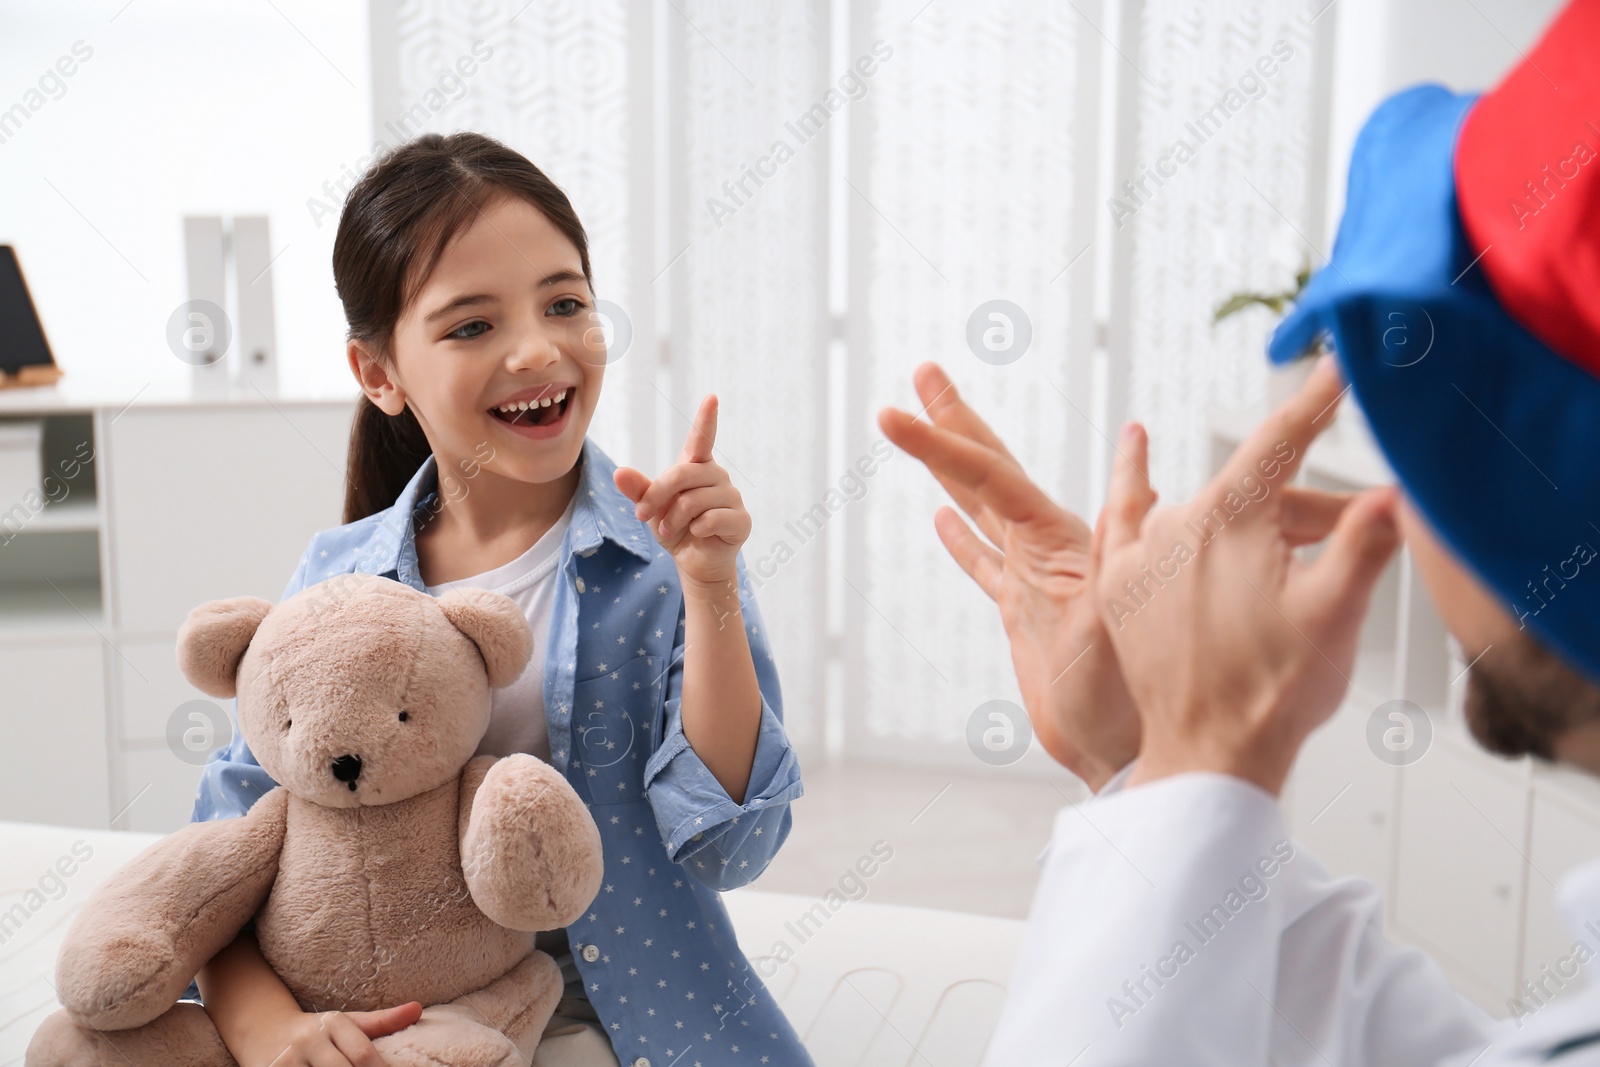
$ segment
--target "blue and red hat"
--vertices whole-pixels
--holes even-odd
[[[1378,442],[1407,494],[1440,537],[1545,646],[1600,683],[1600,59],[1600,0],[1574,0],[1552,22],[1535,48],[1492,90],[1478,96],[1422,84],[1380,104],[1357,138],[1350,168],[1347,201],[1330,262],[1315,275],[1268,344],[1270,359],[1287,363],[1326,335]]]

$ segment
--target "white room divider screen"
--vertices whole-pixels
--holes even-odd
[[[483,129],[528,155],[569,192],[590,233],[599,295],[619,310],[632,341],[608,371],[607,397],[593,432],[616,460],[654,469],[672,460],[703,391],[722,398],[719,452],[756,519],[745,554],[783,669],[788,726],[805,751],[971,765],[963,740],[969,715],[986,700],[1018,698],[996,611],[945,555],[930,521],[944,494],[917,465],[890,454],[873,421],[882,404],[917,407],[909,373],[921,360],[940,360],[1042,482],[1070,507],[1092,511],[1103,490],[1109,435],[1128,414],[1155,420],[1153,474],[1165,495],[1190,492],[1204,472],[1206,408],[1252,402],[1263,395],[1265,315],[1210,327],[1211,309],[1231,290],[1283,288],[1320,234],[1328,31],[1336,14],[1308,4],[1088,0],[739,2],[703,0],[414,0],[371,4],[376,135],[389,143],[422,130]],[[486,53],[471,74],[440,85],[461,57]],[[1181,163],[1170,160],[1179,139],[1192,147]]]
[[[871,416],[886,401],[917,409],[910,373],[922,361],[936,358],[1042,483],[1075,508],[1087,503],[1093,424],[1102,424],[1092,390],[1095,179],[1101,5],[1041,2],[994,5],[934,3],[923,8],[884,4],[859,9],[851,29],[857,52],[874,39],[894,42],[896,64],[852,131],[848,194],[850,211],[849,454],[863,455],[880,436]],[[1019,700],[996,609],[948,558],[933,529],[932,516],[946,496],[931,477],[900,457],[849,515],[843,596],[847,751],[894,759],[930,760],[947,750],[972,760],[959,743],[971,712],[988,700]]]

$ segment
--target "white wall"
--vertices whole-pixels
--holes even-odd
[[[1343,209],[1350,150],[1362,124],[1381,100],[1404,86],[1436,80],[1458,91],[1490,89],[1533,43],[1562,3],[1552,0],[1333,0],[1324,16],[1337,19],[1332,108],[1327,233],[1332,237]]]
[[[180,219],[184,213],[269,213],[271,220],[281,362],[283,380],[311,379],[353,389],[342,348],[343,318],[332,286],[330,260],[336,216],[317,225],[306,204],[370,143],[371,98],[365,5],[351,1],[275,0],[273,4],[161,0],[51,1],[0,0],[0,113],[22,102],[28,117],[0,130],[0,243],[15,244],[58,362],[69,375],[113,376],[129,382],[129,394],[151,379],[185,382],[188,369],[166,347],[167,316],[186,298]],[[76,44],[89,57],[56,84],[53,71]]]

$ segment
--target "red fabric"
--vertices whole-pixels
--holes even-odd
[[[1547,28],[1537,44],[1494,89],[1480,98],[1465,118],[1454,158],[1459,213],[1467,236],[1493,291],[1507,311],[1545,344],[1595,375],[1600,375],[1600,0],[1572,0]]]

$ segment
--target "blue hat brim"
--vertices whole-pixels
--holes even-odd
[[[1345,209],[1330,262],[1315,275],[1267,345],[1275,363],[1292,361],[1324,334],[1402,488],[1439,536],[1542,644],[1600,683],[1600,381],[1535,338],[1503,309],[1489,286],[1458,217],[1453,156],[1460,127],[1476,96],[1426,84],[1390,97],[1368,120],[1354,147]]]

